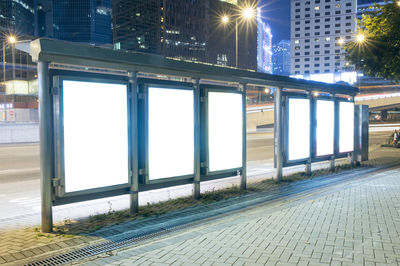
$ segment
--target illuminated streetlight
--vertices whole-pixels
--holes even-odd
[[[235,45],[236,67],[238,67],[238,22],[240,19],[245,21],[249,21],[255,17],[255,9],[251,7],[246,7],[244,8],[240,8],[241,12],[237,15],[233,17],[234,22],[235,20]],[[232,18],[232,17],[228,17],[227,15],[223,15],[221,18],[221,22],[226,25]]]
[[[243,18],[247,19],[248,20],[254,17],[254,10],[252,8],[248,7],[248,8],[243,9],[242,14]]]
[[[338,41],[339,46],[340,45],[343,45],[344,43],[344,39],[340,38]]]
[[[11,36],[8,37],[8,42],[12,44],[16,42],[16,37],[11,35]]]
[[[356,37],[356,41],[361,44],[362,43],[365,41],[365,35],[363,34],[358,34]]]

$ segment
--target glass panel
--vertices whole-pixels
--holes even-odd
[[[334,102],[327,100],[317,100],[316,107],[316,118],[317,122],[316,131],[316,156],[330,155],[334,153]]]
[[[242,115],[243,110],[242,105],[242,95],[237,93],[209,92],[208,95],[208,124],[209,171],[215,171],[242,167],[243,132],[242,129],[243,126]]]
[[[340,102],[339,107],[339,119],[340,123],[339,124],[339,152],[341,153],[346,152],[350,152],[354,150],[354,103],[350,102]]]
[[[308,99],[289,98],[289,119],[288,160],[295,160],[308,158],[310,154],[310,104]]]
[[[194,174],[194,95],[193,90],[170,89],[150,87],[148,91],[149,97],[149,156],[149,178],[150,180]]]
[[[72,81],[64,80],[63,85],[64,141],[65,187],[65,191],[70,192],[128,183],[128,139],[127,116],[127,85],[90,82]]]

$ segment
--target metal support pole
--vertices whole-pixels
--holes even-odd
[[[200,199],[200,171],[201,155],[200,157],[201,142],[200,137],[201,139],[200,112],[200,80],[195,78],[194,93],[194,117],[195,115],[194,122],[194,163],[195,173],[193,187],[193,197],[196,201]]]
[[[238,67],[238,21],[236,18],[235,23],[235,50],[236,68]]]
[[[275,101],[275,119],[274,123],[275,129],[275,136],[274,138],[275,142],[276,170],[276,174],[275,178],[278,182],[282,180],[282,160],[283,162],[282,153],[282,122],[283,124],[282,117],[282,88],[277,88],[276,90]]]
[[[41,177],[40,181],[41,187],[41,218],[42,222],[41,224],[42,232],[48,233],[52,231],[53,224],[52,215],[52,180],[51,182],[53,168],[52,139],[52,100],[50,92],[49,77],[49,63],[40,61],[38,63],[39,102],[40,133],[40,161]]]
[[[6,77],[6,68],[5,64],[6,64],[5,47],[5,40],[3,40],[3,48],[2,46],[3,50],[2,49],[3,53],[3,79],[4,85],[5,87]]]
[[[243,92],[242,99],[242,111],[243,109],[242,116],[242,170],[240,184],[240,188],[241,190],[245,190],[247,185],[246,186],[247,180],[247,133],[246,112],[246,84],[242,84],[242,94]]]
[[[330,163],[330,170],[333,171],[335,170],[335,156],[331,156]]]
[[[137,79],[136,81],[137,76],[137,72],[129,72],[128,75],[129,81],[131,88],[131,93],[130,91],[131,96],[130,100],[131,108],[130,113],[131,135],[131,176],[130,201],[130,215],[138,213],[139,207],[139,199],[138,195],[139,191],[138,176],[138,118],[138,102]]]
[[[12,65],[13,63],[12,70],[13,79],[14,81],[16,77],[15,72],[15,46],[16,45],[12,44]],[[13,89],[15,94],[15,89],[13,84]]]
[[[311,160],[308,160],[305,166],[305,174],[309,176],[311,175],[311,170],[312,172],[311,165]]]

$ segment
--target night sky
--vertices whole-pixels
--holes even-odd
[[[261,4],[262,10],[262,16],[264,20],[268,21],[271,27],[273,38],[272,40],[274,45],[281,40],[290,40],[290,0],[258,0]]]

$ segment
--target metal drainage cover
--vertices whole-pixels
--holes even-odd
[[[52,257],[30,263],[24,265],[28,266],[55,265],[60,265],[65,264],[84,259],[109,252],[119,249],[123,248],[128,247],[136,243],[159,236],[166,233],[181,230],[188,227],[200,223],[198,222],[192,222],[194,223],[180,225],[176,226],[172,226],[169,228],[165,228],[162,230],[157,230],[151,233],[135,234],[133,237],[132,235],[118,238],[113,241],[106,241],[106,242],[86,247],[70,252],[58,255]]]

